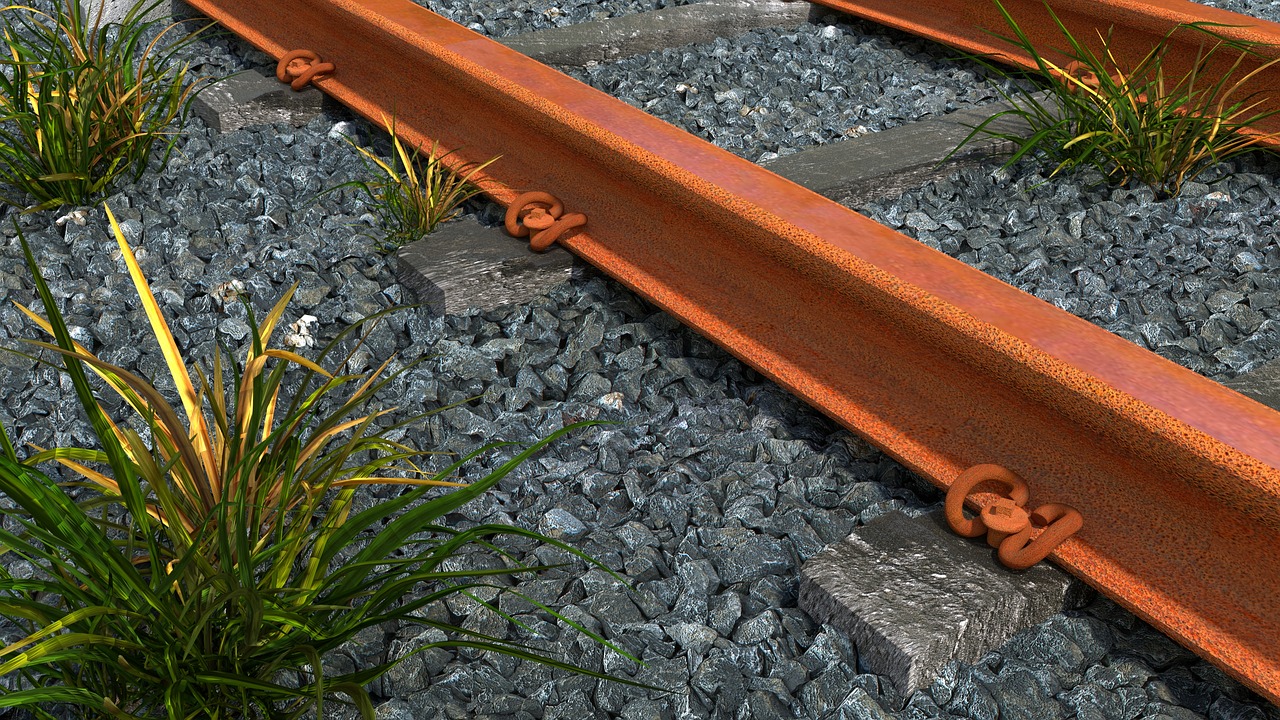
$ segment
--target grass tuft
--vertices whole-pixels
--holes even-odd
[[[1061,65],[1049,59],[1044,48],[1036,48],[1000,0],[993,0],[1013,34],[995,36],[1035,59],[1035,70],[1011,70],[982,57],[975,58],[999,76],[1031,81],[1013,83],[1013,91],[996,86],[1012,108],[998,113],[978,125],[961,143],[957,150],[980,135],[1010,141],[1017,149],[1004,165],[1008,167],[1025,156],[1040,152],[1055,165],[1049,176],[1075,168],[1093,167],[1118,185],[1134,180],[1148,184],[1164,196],[1177,196],[1185,182],[1212,165],[1255,149],[1267,136],[1245,132],[1278,111],[1261,111],[1265,97],[1243,91],[1249,82],[1280,60],[1267,60],[1267,50],[1274,57],[1275,47],[1225,38],[1213,29],[1222,25],[1207,23],[1179,24],[1135,64],[1124,65],[1117,59],[1111,31],[1099,32],[1100,50],[1096,52],[1070,32],[1046,2],[1045,8],[1061,33],[1067,47],[1053,50],[1067,60]],[[1165,70],[1174,34],[1197,33],[1202,39],[1192,68],[1182,75],[1172,75]],[[1030,127],[1029,133],[995,131],[990,125],[1005,117],[1019,119]],[[1047,86],[1047,100],[1039,93]]]
[[[464,202],[482,193],[481,189],[470,181],[499,157],[494,157],[482,163],[469,163],[456,173],[443,162],[453,151],[441,153],[438,144],[434,142],[424,158],[417,149],[407,149],[398,135],[394,117],[383,121],[392,142],[393,152],[390,162],[384,161],[373,152],[348,138],[347,142],[361,153],[370,172],[381,176],[376,179],[351,181],[332,188],[328,192],[350,187],[360,190],[376,214],[384,232],[384,237],[377,247],[380,252],[391,252],[430,233],[441,223],[453,217]]]
[[[0,203],[33,211],[65,205],[86,205],[111,189],[118,178],[139,179],[156,153],[166,162],[179,137],[170,124],[186,117],[199,84],[188,82],[188,66],[175,63],[175,55],[202,31],[174,37],[177,24],[161,27],[161,21],[147,21],[146,14],[160,5],[161,0],[138,0],[119,23],[102,23],[103,4],[86,13],[82,0],[58,0],[49,12],[29,5],[10,5],[0,9],[0,29],[6,49],[0,52],[0,184],[6,185]]]
[[[394,357],[366,375],[339,374],[361,342],[329,371],[320,364],[363,323],[342,332],[313,360],[270,344],[293,288],[261,320],[247,307],[251,336],[242,362],[213,358],[212,368],[192,376],[128,244],[108,209],[115,237],[167,366],[181,409],[173,407],[151,383],[98,358],[74,341],[23,235],[17,233],[47,318],[19,306],[53,342],[28,341],[29,347],[58,359],[96,435],[98,447],[37,448],[24,460],[0,425],[0,555],[0,615],[25,635],[0,650],[0,708],[21,707],[50,719],[52,706],[75,706],[81,717],[246,720],[329,716],[324,707],[338,701],[355,707],[366,720],[375,717],[367,687],[404,658],[347,671],[332,670],[325,658],[364,630],[393,622],[443,630],[443,637],[408,654],[446,647],[490,651],[604,678],[520,643],[459,627],[432,608],[461,595],[513,623],[496,599],[510,593],[633,661],[623,650],[519,591],[512,578],[550,569],[521,563],[497,544],[503,537],[540,541],[618,576],[577,549],[520,527],[498,524],[451,527],[443,519],[486,491],[551,442],[588,423],[570,425],[527,447],[469,484],[457,481],[459,470],[481,454],[513,443],[492,443],[433,473],[416,464],[427,453],[390,439],[391,433],[420,417],[385,423],[394,408],[371,408],[379,391],[413,363],[386,376]],[[36,466],[56,462],[79,477],[76,500]],[[118,396],[135,415],[131,422],[112,418],[95,395],[95,384]],[[399,488],[370,503],[356,494],[368,485]],[[6,570],[16,558],[36,569],[23,578]],[[467,569],[479,553],[495,559],[480,569]],[[285,389],[285,379],[300,376],[299,385]]]

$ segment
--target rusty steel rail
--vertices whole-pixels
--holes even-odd
[[[1262,58],[1245,61],[1234,77],[1241,78],[1280,54],[1280,24],[1184,0],[1049,0],[1049,6],[1075,38],[1097,54],[1102,45],[1099,33],[1113,32],[1112,52],[1123,67],[1133,67],[1168,33],[1180,24],[1213,23],[1212,31],[1230,39],[1259,44],[1255,50]],[[898,0],[811,0],[818,3],[972,53],[991,56],[1006,63],[1029,69],[1037,67],[1032,57],[995,36],[1011,34],[1010,28],[992,0],[933,0],[915,3]],[[1060,29],[1053,23],[1043,0],[1000,0],[1033,44],[1047,58],[1065,65],[1061,51],[1068,45]],[[1260,103],[1252,113],[1280,112],[1280,63],[1263,70],[1242,85],[1233,98]],[[1205,47],[1206,35],[1185,29],[1171,37],[1171,50],[1163,64],[1168,77],[1180,77],[1190,70]],[[1263,119],[1247,132],[1271,147],[1280,146],[1280,114]],[[1211,60],[1211,70],[1224,73],[1236,57],[1229,51]]]
[[[502,155],[487,171],[487,189],[505,204],[524,191],[550,191],[590,221],[560,242],[943,488],[975,463],[999,463],[1029,480],[1034,503],[1067,502],[1084,514],[1084,528],[1052,555],[1057,562],[1271,699],[1280,702],[1280,429],[1279,414],[984,274],[404,0],[189,0],[192,4],[276,58],[301,47],[313,50],[337,70],[317,83],[325,91],[374,121],[395,109],[401,135],[419,144],[435,138],[469,162]]]

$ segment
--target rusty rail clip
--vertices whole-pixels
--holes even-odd
[[[1029,498],[1029,489],[1025,480],[1006,468],[991,464],[983,464],[969,468],[952,483],[946,495],[945,512],[948,523],[956,533],[965,537],[976,537],[986,533],[988,545],[997,548],[1000,561],[1009,568],[1019,570],[1028,568],[1046,557],[1056,547],[1082,527],[1083,521],[1079,512],[1067,505],[1052,503],[1042,505],[1030,513],[1023,507]],[[986,481],[1002,484],[1008,493],[983,507],[979,515],[971,519],[964,516],[964,502],[977,486]],[[1042,531],[1032,539],[1033,531],[1038,528]]]
[[[289,84],[294,91],[300,91],[319,76],[325,76],[333,74],[336,69],[333,63],[321,62],[319,57],[313,50],[299,49],[290,52],[283,56],[277,65],[276,74],[278,81]]]
[[[543,252],[566,232],[586,224],[588,218],[580,213],[564,214],[563,203],[553,195],[543,192],[529,192],[517,196],[508,207],[504,219],[505,230],[511,235],[518,238],[530,236],[530,249],[536,252]]]

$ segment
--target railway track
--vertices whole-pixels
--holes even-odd
[[[1086,527],[1053,554],[1055,561],[1267,697],[1280,703],[1280,477],[1280,414],[1002,283],[404,0],[301,0],[288,4],[190,0],[198,8],[275,58],[305,47],[337,69],[316,84],[375,123],[395,106],[401,135],[422,145],[436,139],[465,161],[504,155],[485,180],[491,195],[503,204],[530,190],[553,192],[569,211],[587,213],[587,225],[560,242],[943,488],[968,466],[994,461],[1029,479],[1033,502],[1066,502],[1082,510]],[[1067,4],[1082,23],[1091,15],[1133,30],[1135,44],[1184,17],[1225,18],[1201,6],[1165,0],[1146,13],[1135,3]],[[841,8],[919,32],[923,19],[903,17],[898,4],[838,3]],[[962,3],[953,15],[929,12],[949,32],[973,26]],[[1270,24],[1252,39],[1280,39]],[[945,37],[963,46],[981,33]]]

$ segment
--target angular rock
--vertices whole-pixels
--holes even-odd
[[[568,511],[560,508],[553,508],[547,512],[539,522],[539,530],[546,535],[555,539],[566,540],[574,540],[580,538],[588,532],[587,526],[577,517]]]
[[[1234,378],[1223,381],[1224,385],[1265,405],[1280,410],[1280,360],[1274,360],[1249,372],[1244,373]]]
[[[709,605],[709,623],[720,634],[726,636],[731,635],[742,614],[742,604],[740,595],[735,592],[727,592],[712,599]]]
[[[1080,606],[1087,596],[1086,588],[1061,571],[1044,563],[1022,572],[1011,571],[998,564],[991,549],[980,541],[964,539],[950,532],[940,511],[913,519],[896,510],[856,530],[853,534],[802,566],[799,606],[820,622],[833,624],[852,635],[862,668],[890,678],[898,691],[905,696],[926,685],[951,659],[971,662],[1007,641],[1017,631],[1043,621],[1062,610]]]
[[[719,636],[717,631],[705,625],[694,623],[679,623],[667,629],[668,635],[683,648],[696,657],[705,655]]]
[[[1066,716],[1061,704],[1046,694],[1028,671],[1019,669],[1011,672],[1001,672],[1000,682],[989,685],[999,710],[999,717],[1003,720],[1062,720]]]
[[[855,687],[845,699],[837,712],[837,720],[891,720],[891,716],[885,711],[867,691],[859,687]]]
[[[723,583],[730,584],[748,581],[757,581],[768,576],[786,572],[793,568],[793,561],[782,544],[774,539],[743,530],[727,530],[716,535],[721,544],[705,548]]]

